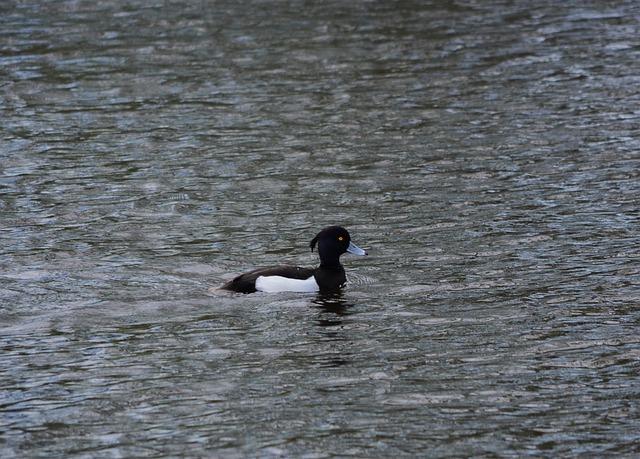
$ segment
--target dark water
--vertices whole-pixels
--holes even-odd
[[[291,457],[632,457],[640,454],[640,241],[638,212],[640,204],[640,6],[634,1],[343,2],[85,1],[4,1],[0,7],[0,453],[1,457]],[[283,262],[314,265],[307,243],[321,227],[343,223],[370,257],[343,256],[350,282],[341,296],[277,295],[213,295],[208,290],[246,269]]]

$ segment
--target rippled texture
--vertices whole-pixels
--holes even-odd
[[[640,7],[633,1],[541,2],[447,2],[75,1],[38,1],[0,4],[0,260],[0,456],[5,457],[465,457],[631,457],[640,453],[639,223],[640,183],[639,101],[640,65]],[[342,257],[351,283],[340,296],[211,294],[209,289],[246,270],[276,263],[315,264],[307,242],[327,224],[344,224],[370,257]]]

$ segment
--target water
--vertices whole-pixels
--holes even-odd
[[[640,453],[639,225],[640,179],[639,105],[640,9],[635,2],[351,2],[83,2],[79,1],[4,2],[1,10],[0,323],[0,454],[4,457],[485,457],[631,457]],[[246,270],[275,263],[316,264],[307,244],[321,227],[343,223],[370,257],[343,256],[350,283],[340,296],[212,294],[209,289]]]

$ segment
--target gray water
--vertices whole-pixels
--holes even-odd
[[[0,457],[116,457],[323,458],[354,457],[632,457],[640,454],[640,232],[640,7],[636,1],[357,1],[45,1],[3,1],[0,10]],[[210,290],[245,270],[284,262],[312,267],[318,261],[307,245],[319,229],[329,224],[343,224],[370,257],[342,256],[350,283],[341,295],[326,297],[304,294],[218,294]]]

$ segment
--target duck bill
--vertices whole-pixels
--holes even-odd
[[[362,249],[361,249],[351,242],[350,242],[348,247],[347,250],[348,252],[359,256],[363,256],[367,255],[367,252]]]

